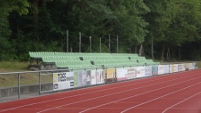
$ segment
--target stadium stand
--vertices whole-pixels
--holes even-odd
[[[37,62],[36,66],[37,65],[40,67],[42,64],[45,68],[48,66],[52,67],[50,68],[65,69],[73,70],[76,69],[90,69],[105,68],[120,67],[124,67],[152,65],[158,65],[159,63],[160,62],[155,62],[151,59],[146,59],[145,57],[141,57],[136,54],[122,53],[78,53],[54,52],[29,52],[30,58],[30,66],[33,65],[34,60],[38,61]]]

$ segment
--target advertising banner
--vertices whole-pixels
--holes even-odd
[[[186,68],[185,64],[182,64],[182,71],[185,71],[186,69]]]
[[[164,65],[164,74],[166,74],[170,73],[170,65]]]
[[[181,64],[178,64],[178,72],[182,71],[182,69]]]
[[[172,73],[174,73],[175,72],[174,65],[175,64],[170,65],[172,66]]]
[[[178,72],[178,64],[174,64],[174,71],[172,72]]]
[[[189,63],[189,69],[192,70],[193,68],[193,64],[191,63]]]
[[[195,63],[189,63],[189,68],[190,70],[195,69]]]
[[[127,69],[126,67],[127,71],[126,75],[125,75],[127,79],[132,79],[136,78],[137,71],[135,67],[128,67]]]
[[[173,65],[172,64],[168,66],[170,66],[170,73],[173,73]]]
[[[74,83],[75,87],[80,87],[87,86],[91,85],[91,78],[92,80],[91,75],[91,71],[89,70],[77,70],[79,71],[75,71],[74,74]]]
[[[153,65],[152,68],[152,75],[158,75],[158,65]]]
[[[141,66],[140,67],[136,67],[137,73],[136,77],[138,78],[143,77],[145,77],[145,67]]]
[[[193,69],[196,69],[196,63],[194,61],[193,65]]]
[[[185,71],[185,64],[178,64],[178,71]]]
[[[91,70],[91,85],[96,85],[97,83],[97,77],[96,70]]]
[[[91,81],[90,85],[102,84],[105,83],[104,77],[105,79],[104,70],[103,69],[99,69],[97,70],[91,70]]]
[[[106,75],[107,79],[110,79],[115,78],[115,68],[108,68],[110,69],[106,69]]]
[[[53,73],[53,90],[62,90],[72,88],[74,87],[74,77],[73,72],[63,72],[59,73]]]
[[[97,84],[101,84],[105,83],[105,71],[103,69],[99,69],[97,70],[96,71],[96,77],[97,81],[96,79],[97,83]]]
[[[127,69],[123,68],[118,68],[116,69],[117,79],[119,81],[126,80],[127,78],[126,79]]]
[[[108,68],[110,69],[106,69],[105,72],[105,78],[106,76],[105,81],[107,83],[111,83],[116,81],[116,69],[114,68]]]
[[[56,90],[61,90],[68,89],[76,87],[81,87],[99,84],[107,83],[117,81],[115,80],[120,81],[124,80],[137,78],[150,76],[155,75],[160,75],[170,73],[178,72],[182,71],[195,69],[195,63],[187,63],[183,64],[179,64],[161,65],[143,66],[135,67],[119,68],[115,69],[115,68],[104,69],[84,70],[77,70],[73,72],[65,72],[53,73],[53,90],[58,91]]]
[[[152,76],[152,66],[146,66],[145,69],[145,76]]]
[[[158,68],[158,75],[164,74],[164,65],[159,65]]]
[[[189,63],[186,63],[185,66],[186,70],[189,70]]]

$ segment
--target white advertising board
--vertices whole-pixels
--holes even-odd
[[[91,70],[91,85],[101,84],[105,82],[104,80],[105,76],[104,71],[103,69],[99,69],[97,70]]]
[[[137,67],[136,66],[137,75],[136,76],[137,78],[144,77],[145,77],[145,67],[141,66]]]
[[[91,70],[91,85],[96,85],[97,83],[97,79],[96,76],[97,78],[96,74],[96,70]]]
[[[127,67],[129,68],[125,68],[127,69],[126,78],[128,79],[132,79],[136,78],[137,72],[137,71],[135,67]]]
[[[164,74],[166,74],[170,73],[170,65],[164,65]]]
[[[74,86],[76,87],[80,87],[87,86],[91,85],[91,81],[92,79],[91,74],[91,70],[77,70],[79,71],[75,71],[74,74]]]
[[[178,71],[180,72],[181,71],[185,71],[185,64],[178,64]]]
[[[74,87],[74,76],[73,72],[63,72],[59,73],[53,73],[53,90],[60,90],[72,88]]]
[[[126,79],[127,69],[125,68],[118,68],[116,69],[117,79],[119,81],[126,80],[127,78]]]
[[[101,84],[105,83],[105,71],[102,69],[98,69],[97,68],[96,73],[97,84]]]
[[[170,68],[170,73],[173,73],[173,65],[171,63]]]
[[[164,74],[164,65],[159,65],[158,68],[158,75],[160,75]]]
[[[178,72],[178,64],[174,64],[174,71],[172,72]]]
[[[152,66],[146,66],[145,69],[145,76],[152,76]]]
[[[190,70],[195,69],[195,63],[189,63],[189,68]]]

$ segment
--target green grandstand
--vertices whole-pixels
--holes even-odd
[[[139,66],[152,65],[158,65],[159,63],[160,62],[155,62],[151,59],[147,59],[144,57],[138,56],[137,54],[121,53],[80,53],[72,52],[74,53],[68,52],[70,53],[64,52],[29,52],[30,58],[31,58],[30,63],[31,61],[30,65],[33,65],[33,61],[35,60],[37,61],[37,65],[42,65],[46,66],[49,65],[53,66],[52,65],[58,69],[67,69],[71,70],[78,69],[93,69],[104,68],[131,67]]]

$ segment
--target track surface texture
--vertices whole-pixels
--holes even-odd
[[[194,70],[185,72],[171,74],[163,76],[155,76],[147,78],[143,78],[134,80],[110,84],[75,90],[59,93],[33,98],[19,100],[10,102],[0,103],[0,113],[201,113],[201,70]]]

